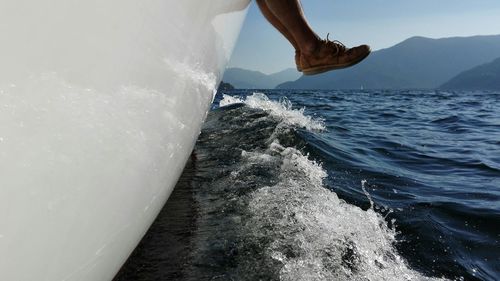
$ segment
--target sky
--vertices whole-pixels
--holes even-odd
[[[500,34],[500,0],[303,0],[302,5],[307,19],[318,35],[324,38],[330,32],[330,40],[336,39],[348,46],[354,46],[362,44],[368,44],[375,50],[390,47],[412,36],[422,36],[434,38],[461,36]],[[270,25],[260,13],[256,4],[252,3],[228,67],[239,67],[247,69],[260,71],[268,74],[280,71],[294,66],[294,51],[290,44]]]

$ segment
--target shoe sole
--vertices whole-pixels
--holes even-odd
[[[314,67],[306,69],[302,69],[302,73],[307,76],[314,75],[326,72],[333,70],[336,70],[346,68],[357,64],[362,61],[367,57],[370,55],[371,51],[367,52],[364,56],[360,57],[356,60],[348,63],[331,65],[326,65]]]

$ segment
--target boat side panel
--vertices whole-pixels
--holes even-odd
[[[110,280],[137,244],[165,202],[177,180],[192,149],[246,12],[247,0],[176,1],[172,0],[137,1],[133,0],[108,1],[46,0],[39,1],[18,0],[0,2],[0,33],[2,37],[0,48],[0,226],[0,280]]]

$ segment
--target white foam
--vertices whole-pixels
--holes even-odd
[[[370,208],[373,209],[374,207],[374,203],[369,193],[366,188],[366,184],[367,182],[366,180],[362,180],[361,183],[361,185],[363,192],[369,201],[370,204]]]
[[[264,93],[254,93],[252,96],[248,96],[244,99],[227,95],[223,95],[223,99],[219,102],[221,107],[233,104],[242,103],[252,108],[262,109],[278,119],[282,122],[288,125],[306,129],[307,130],[313,130],[320,131],[325,130],[325,126],[323,120],[313,118],[304,114],[304,108],[298,109],[293,109],[291,103],[288,99],[284,98],[279,102],[270,100]]]
[[[445,280],[443,279],[429,278],[410,268],[394,247],[396,240],[396,231],[389,226],[382,216],[374,211],[374,203],[366,188],[366,181],[361,181],[361,188],[370,201],[371,208],[365,211],[338,198],[336,194],[325,187],[323,183],[328,174],[319,163],[315,162],[295,148],[282,146],[278,140],[282,134],[287,134],[287,130],[296,127],[304,128],[308,130],[325,130],[323,122],[304,115],[304,109],[294,110],[288,100],[272,101],[264,94],[256,93],[245,98],[241,98],[224,95],[220,106],[242,103],[252,108],[260,108],[281,121],[269,139],[269,147],[265,150],[243,151],[239,169],[231,174],[234,180],[256,166],[279,167],[277,183],[269,186],[264,186],[252,192],[248,204],[248,218],[242,231],[253,244],[264,246],[264,256],[281,264],[279,274],[280,280],[395,280]],[[272,241],[267,244],[260,241]]]
[[[320,164],[311,160],[295,148],[285,147],[274,141],[266,152],[244,152],[241,169],[245,169],[263,160],[281,163],[279,181],[276,185],[260,188],[252,193],[249,205],[250,218],[244,227],[246,232],[257,241],[264,239],[273,241],[267,249],[265,255],[281,263],[280,280],[441,280],[426,277],[408,267],[403,258],[399,256],[394,247],[396,231],[388,227],[382,216],[370,209],[365,211],[338,198],[336,194],[323,186],[323,181],[327,174]]]

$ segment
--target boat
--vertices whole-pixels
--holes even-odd
[[[0,2],[0,163],[0,280],[30,281],[35,280],[111,280],[143,236],[168,198],[193,148],[238,35],[250,0],[161,0],[144,1],[130,0],[84,1],[50,0],[33,1],[21,0],[6,0]]]

